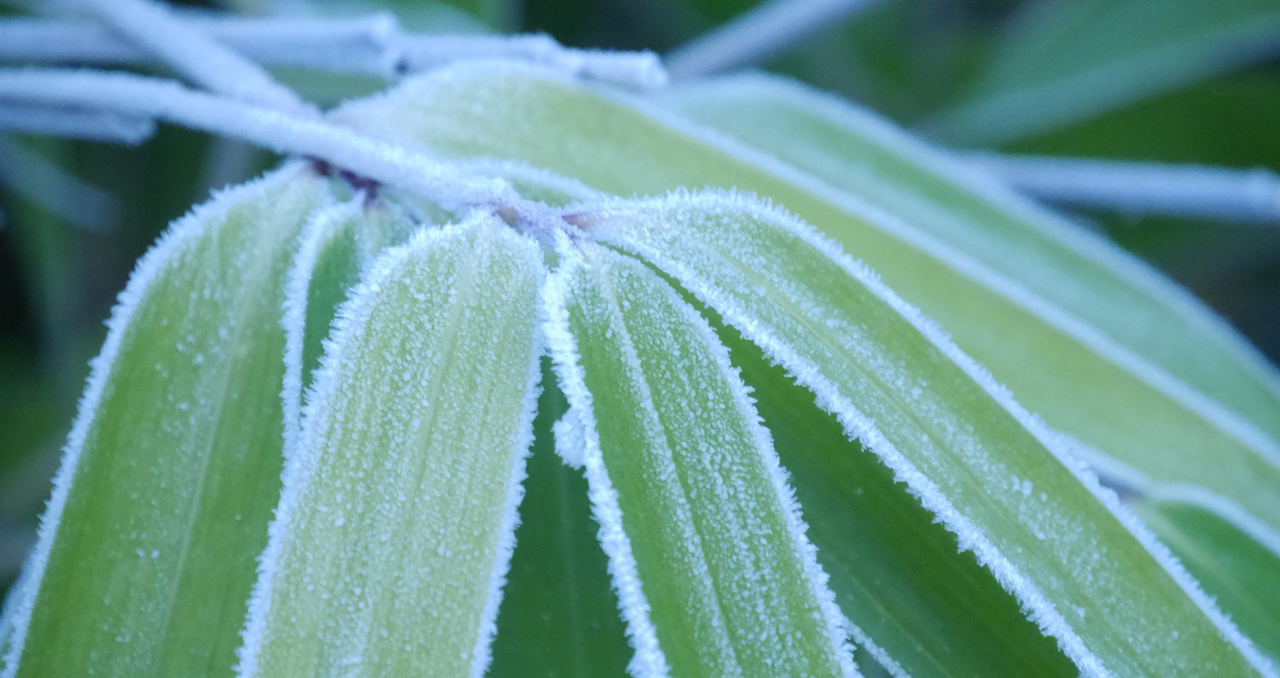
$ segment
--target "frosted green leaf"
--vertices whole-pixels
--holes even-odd
[[[1102,242],[1044,222],[1044,214],[1000,190],[956,181],[950,169],[938,172],[929,153],[881,139],[900,157],[887,167],[907,192],[890,195],[876,182],[865,187],[871,199],[893,198],[893,210],[901,210],[918,189],[925,199],[900,219],[831,183],[830,175],[850,168],[828,163],[824,180],[755,149],[633,99],[591,89],[531,66],[487,63],[456,66],[409,82],[388,93],[341,107],[333,118],[373,136],[448,156],[512,158],[580,179],[599,190],[624,196],[711,185],[754,191],[786,206],[879,272],[892,289],[941,324],[961,348],[986,365],[1029,407],[1084,444],[1075,449],[1095,464],[1119,459],[1104,471],[1132,486],[1159,482],[1197,483],[1232,501],[1256,528],[1280,535],[1280,380],[1256,353],[1193,299]],[[1037,287],[1040,265],[1062,274]],[[972,246],[963,243],[974,224],[980,229]],[[799,135],[791,126],[777,126],[788,140]],[[1176,464],[1164,463],[1171,450],[1179,450]],[[821,144],[851,143],[826,137]],[[1088,282],[1096,272],[1107,282]]]
[[[668,106],[787,162],[838,189],[854,193],[942,243],[955,254],[941,257],[944,265],[962,265],[998,295],[1006,295],[1026,312],[1021,330],[1010,317],[996,333],[975,322],[974,302],[954,294],[940,298],[894,269],[883,269],[887,281],[898,293],[915,295],[930,316],[954,332],[957,342],[1047,422],[1091,447],[1085,457],[1114,479],[1144,492],[1159,484],[1200,485],[1236,510],[1222,514],[1268,531],[1280,543],[1280,383],[1274,368],[1222,321],[1145,266],[1057,216],[1032,205],[871,114],[831,97],[780,79],[748,75],[701,83],[667,93]],[[848,227],[832,226],[826,232],[858,253],[861,243]],[[1119,413],[1143,411],[1142,421],[1121,419]]]
[[[300,424],[303,394],[311,384],[313,375],[320,363],[323,347],[340,305],[383,249],[403,243],[417,226],[398,208],[383,202],[370,203],[368,196],[362,194],[347,202],[318,211],[312,216],[303,232],[287,283],[282,322],[286,337],[284,386],[282,392],[285,421],[285,455],[292,454]]]
[[[309,213],[331,200],[325,182],[300,165],[291,165],[264,178],[223,193],[175,223],[139,264],[112,317],[105,347],[95,362],[25,577],[30,577],[15,610],[16,627],[5,676],[82,676],[88,666],[106,675],[153,676],[225,675],[231,665],[254,574],[254,560],[266,543],[266,525],[280,488],[282,414],[280,404],[284,340],[278,317],[294,243]]]
[[[668,284],[640,262],[585,241],[562,247],[560,268],[547,284],[548,338],[560,381],[582,433],[583,457],[595,515],[635,654],[630,671],[637,676],[708,676],[855,675],[840,616],[834,605],[769,438],[725,350],[706,323]]]
[[[731,328],[718,328],[756,401],[756,405],[772,435],[782,464],[790,472],[799,502],[811,519],[808,533],[840,607],[855,628],[854,641],[885,665],[897,665],[898,675],[967,677],[994,674],[1065,678],[1079,675],[1079,669],[1025,616],[1017,600],[983,569],[972,552],[958,552],[955,539],[876,456],[848,437],[838,421],[815,405],[814,396],[778,367],[770,365],[761,350]]]
[[[957,538],[960,547],[973,553],[1086,675],[1176,675],[1193,670],[1219,676],[1269,672],[1269,666],[1133,516],[1076,463],[1063,443],[1012,401],[1008,394],[929,322],[809,226],[758,203],[731,196],[697,195],[621,203],[581,215],[579,220],[591,235],[640,254],[685,286],[815,394],[819,403],[881,460]]]
[[[494,216],[480,214],[456,226],[419,231],[406,245],[385,252],[343,306],[306,404],[297,449],[287,460],[282,494],[250,606],[239,668],[241,676],[326,675],[480,676],[487,667],[502,583],[510,560],[526,456],[531,440],[539,358],[536,297],[543,275],[542,252],[532,240],[517,235]]]

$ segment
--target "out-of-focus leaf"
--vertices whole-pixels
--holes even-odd
[[[820,405],[837,417],[846,433],[861,440],[958,539],[959,547],[973,552],[1086,675],[1176,675],[1191,667],[1212,675],[1254,675],[1267,665],[1132,515],[1122,511],[1116,497],[1079,469],[1060,439],[1036,421],[926,319],[891,292],[873,275],[800,221],[753,201],[717,195],[694,196],[619,203],[582,214],[581,223],[592,236],[634,252],[677,280],[815,394]]]
[[[290,166],[258,181],[225,193],[178,222],[141,262],[113,315],[107,341],[94,366],[40,532],[27,585],[18,595],[15,630],[6,676],[76,676],[91,667],[106,674],[138,676],[197,676],[223,672],[231,665],[269,515],[280,487],[282,417],[279,398],[284,338],[278,320],[286,272],[296,237],[310,212],[330,199],[326,184],[299,166]]]
[[[475,676],[487,667],[503,579],[509,565],[526,458],[531,441],[539,357],[536,297],[543,273],[542,252],[532,240],[517,236],[495,216],[479,214],[457,226],[419,231],[406,245],[386,252],[343,306],[307,402],[297,448],[287,457],[282,494],[250,608],[238,670],[241,676],[321,675],[338,670],[345,676],[402,675]]]
[[[582,448],[570,457],[585,464],[594,510],[635,655],[630,668],[635,676],[856,675],[840,618],[822,574],[768,436],[725,350],[706,323],[666,282],[639,261],[582,240],[561,249],[561,268],[547,282],[548,341]]]
[[[1272,0],[1124,0],[1056,0],[1028,5],[1028,12],[1010,24],[1005,40],[990,53],[989,66],[977,75],[968,96],[927,124],[928,130],[953,143],[968,145],[997,145],[1040,133],[1215,75],[1271,54],[1280,35],[1280,5]]]

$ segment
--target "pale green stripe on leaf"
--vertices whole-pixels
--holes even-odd
[[[176,223],[140,263],[112,316],[107,342],[96,361],[65,454],[34,557],[33,600],[21,601],[18,676],[73,676],[92,668],[104,675],[155,676],[225,675],[230,671],[258,555],[266,543],[266,526],[280,489],[282,415],[280,405],[284,337],[278,321],[295,240],[310,212],[331,200],[325,183],[297,164],[220,195]]]
[[[855,672],[831,598],[768,438],[738,376],[708,325],[670,286],[640,262],[587,242],[566,253],[549,293],[549,338],[568,397],[585,429],[587,475],[617,589],[626,591],[637,579],[644,601],[623,599],[623,612],[638,650],[636,674],[659,675],[663,657],[673,676],[851,675]],[[641,637],[651,624],[662,656],[649,655]],[[626,546],[614,541],[619,529]]]
[[[498,618],[498,634],[494,641],[493,662],[487,675],[493,678],[543,676],[566,678],[603,678],[624,675],[632,654],[610,585],[605,555],[596,536],[598,527],[592,519],[587,484],[580,471],[565,466],[556,455],[552,426],[568,408],[548,364],[544,369],[537,417],[534,423],[534,442],[516,536],[516,546]]]
[[[1069,469],[1066,450],[933,327],[862,268],[799,221],[750,201],[729,196],[701,195],[617,204],[581,218],[590,233],[643,255],[678,280],[817,394],[820,403],[882,460],[957,537],[962,548],[971,549],[1086,674],[1177,675],[1192,667],[1211,675],[1252,675],[1266,664],[1183,573],[1096,482]]]
[[[455,66],[408,82],[384,95],[344,105],[333,117],[373,136],[451,156],[513,158],[584,180],[596,189],[624,196],[711,185],[756,192],[781,203],[876,269],[896,292],[942,324],[961,348],[984,364],[1026,404],[1060,430],[1165,482],[1200,484],[1236,504],[1280,535],[1279,417],[1267,415],[1266,389],[1274,391],[1275,378],[1259,361],[1240,358],[1246,351],[1222,348],[1241,339],[1222,338],[1223,328],[1206,327],[1202,308],[1179,320],[1192,299],[1170,301],[1173,314],[1159,314],[1124,350],[1145,360],[1147,334],[1220,337],[1190,351],[1232,353],[1213,362],[1227,365],[1224,374],[1253,373],[1235,385],[1181,368],[1168,370],[1204,385],[1209,396],[1118,367],[1115,352],[1100,353],[1092,324],[1034,294],[1024,283],[1004,275],[920,228],[868,206],[866,202],[760,152],[632,100],[595,91],[533,67],[490,63]],[[1074,306],[1110,305],[1105,295],[1076,281],[1070,289],[1084,297]],[[1124,316],[1133,304],[1114,312]],[[1163,296],[1178,297],[1166,287]],[[1172,455],[1180,462],[1162,463]]]
[[[478,215],[458,226],[420,231],[407,245],[386,252],[344,306],[306,407],[298,449],[289,459],[282,496],[251,605],[240,669],[241,675],[388,675],[479,676],[487,665],[501,582],[511,555],[515,515],[531,432],[538,360],[536,297],[543,271],[541,250],[493,217]]]

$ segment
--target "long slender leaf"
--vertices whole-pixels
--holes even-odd
[[[899,676],[976,676],[996,673],[1039,677],[1079,675],[1076,666],[1023,613],[1017,600],[986,572],[971,552],[959,552],[956,539],[876,457],[846,434],[836,420],[817,406],[812,395],[731,327],[719,330],[756,399],[757,406],[774,439],[782,463],[790,473],[800,504],[811,518],[809,533],[839,605],[856,629],[855,640],[887,665],[895,665]]]
[[[223,194],[178,222],[140,263],[111,320],[108,339],[96,362],[60,468],[22,595],[5,676],[81,675],[87,667],[111,675],[154,676],[225,674],[230,668],[254,573],[254,559],[265,544],[265,527],[279,491],[283,333],[277,321],[294,240],[310,212],[330,199],[325,183],[297,165]]]
[[[1127,462],[1107,469],[1155,475],[1156,480],[1195,483],[1233,500],[1259,529],[1280,532],[1280,417],[1274,416],[1278,388],[1275,372],[1187,296],[1137,270],[1139,266],[1093,242],[1031,225],[1020,236],[1059,268],[1102,271],[1130,270],[1120,277],[1135,300],[1116,308],[1109,295],[1116,285],[1099,289],[1074,277],[1068,290],[1054,296],[1080,299],[1064,309],[1044,297],[1022,279],[999,273],[991,260],[1023,256],[998,244],[1010,227],[984,227],[987,262],[919,226],[894,217],[856,197],[766,155],[633,100],[597,92],[530,66],[491,63],[456,67],[407,83],[390,93],[338,109],[335,119],[375,136],[446,155],[514,158],[586,181],[599,190],[622,195],[661,192],[683,186],[731,186],[769,196],[834,238],[881,274],[893,289],[942,324],[962,348],[993,368],[1027,406],[1052,418],[1052,425],[1087,443],[1077,449],[1105,462],[1093,449]],[[1131,321],[1126,348],[1092,325],[1099,313],[1111,332]],[[974,198],[970,189],[947,192],[964,210],[979,207],[991,196]],[[1197,341],[1154,341],[1151,360],[1145,356],[1151,335],[1198,336]],[[1031,208],[997,202],[987,208],[1018,213]],[[1169,449],[1181,450],[1178,464],[1164,464]],[[1206,384],[1207,394],[1169,374]],[[1071,310],[1096,306],[1100,309],[1081,318]],[[1219,366],[1228,375],[1247,375],[1239,380],[1214,377]],[[1204,363],[1212,369],[1158,366]]]
[[[310,387],[315,370],[319,367],[323,348],[340,305],[383,249],[403,243],[417,226],[397,209],[384,204],[367,205],[368,196],[361,194],[348,202],[315,212],[301,236],[298,249],[287,282],[282,325],[286,335],[285,374],[282,394],[285,419],[285,455],[292,454],[301,424],[302,395]]]
[[[458,226],[420,231],[407,245],[386,252],[343,308],[307,403],[297,449],[287,460],[282,494],[250,608],[239,669],[243,676],[320,675],[340,669],[343,675],[481,675],[487,666],[503,578],[509,564],[536,399],[538,357],[536,297],[543,271],[541,250],[492,216],[478,215]]]
[[[683,676],[855,675],[836,608],[777,462],[770,440],[724,350],[704,320],[664,281],[638,261],[582,241],[561,249],[561,269],[547,282],[548,338],[560,379],[585,446],[582,452],[596,516],[632,644],[637,648],[631,673],[642,677],[672,674]]]
[[[997,578],[1086,675],[1175,675],[1192,667],[1212,675],[1253,675],[1271,668],[1115,497],[1078,468],[1060,441],[1012,401],[1009,395],[917,312],[807,225],[753,202],[716,194],[627,202],[581,215],[580,222],[593,235],[638,253],[681,282],[811,390],[851,436],[857,436]],[[1116,595],[1142,589],[1142,597]]]
[[[1030,351],[1016,349],[1008,325],[999,332],[965,327],[974,311],[969,304],[921,301],[931,316],[956,333],[958,342],[1052,425],[1071,434],[1108,459],[1091,459],[1133,485],[1194,484],[1207,488],[1232,505],[1271,519],[1272,503],[1280,493],[1280,379],[1270,365],[1221,321],[1142,265],[1044,210],[1039,210],[868,113],[796,84],[760,76],[741,76],[669,93],[667,102],[681,112],[774,155],[839,189],[854,193],[940,241],[962,258],[976,260],[975,279],[1018,280],[1027,313],[1060,337],[1047,336]],[[902,294],[917,288],[893,270],[885,270],[886,280]],[[1144,411],[1142,422],[1121,419],[1136,407]],[[1018,287],[1004,281],[990,286],[996,294]],[[828,233],[855,246],[838,228]],[[1212,444],[1213,429],[1229,444]],[[1098,378],[1082,380],[1084,370]]]
[[[964,144],[987,145],[1007,142],[1047,131],[1229,70],[1271,55],[1280,33],[1280,5],[1270,0],[1124,0],[1059,0],[1027,6],[1030,10],[1010,25],[1004,41],[993,50],[967,95],[953,108],[929,123],[930,129],[948,140]]]

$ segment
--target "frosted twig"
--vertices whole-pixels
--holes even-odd
[[[1187,165],[1031,156],[1013,156],[974,152],[966,156],[972,165],[996,176],[1015,189],[1049,201],[1141,213],[1204,218],[1280,225],[1280,175],[1265,169],[1232,169]]]
[[[70,224],[89,230],[102,230],[114,225],[119,214],[119,204],[114,195],[67,172],[55,163],[19,144],[0,135],[0,181],[45,210]]]
[[[663,86],[667,77],[657,56],[649,52],[617,52],[566,48],[544,35],[522,35],[509,37],[430,35],[403,33],[389,13],[349,19],[257,19],[193,15],[183,20],[248,59],[267,66],[287,66],[331,72],[361,74],[388,79],[465,59],[500,58],[529,60],[575,75],[640,88]],[[146,61],[150,54],[98,25],[73,21],[23,18],[0,20],[0,60],[42,63],[132,64]]]
[[[506,36],[405,36],[397,42],[403,53],[403,64],[406,71],[412,72],[459,60],[500,57],[513,58],[546,65],[571,74],[643,88],[659,87],[666,84],[667,76],[657,56],[650,52],[618,52],[599,50],[581,50],[565,48],[545,34]]]
[[[815,33],[875,4],[880,0],[772,0],[741,15],[735,19],[675,50],[666,56],[667,67],[673,79],[685,80],[759,62]]]
[[[108,111],[59,109],[42,106],[11,104],[0,108],[0,131],[24,132],[65,137],[130,144],[136,144],[150,137],[154,130],[154,124],[149,117],[130,116]]]
[[[107,111],[129,116],[156,118],[216,134],[242,139],[276,152],[312,156],[369,179],[415,191],[458,214],[476,207],[509,207],[520,213],[537,214],[540,208],[519,197],[505,180],[474,177],[436,160],[325,122],[187,89],[175,82],[129,74],[47,69],[0,70],[0,109],[11,105],[38,106],[76,111]]]
[[[166,8],[149,0],[79,0],[80,5],[97,15],[119,34],[158,57],[163,62],[190,79],[212,91],[243,101],[299,114],[319,114],[290,90],[274,80],[264,69],[221,44],[200,30],[171,15]]]

